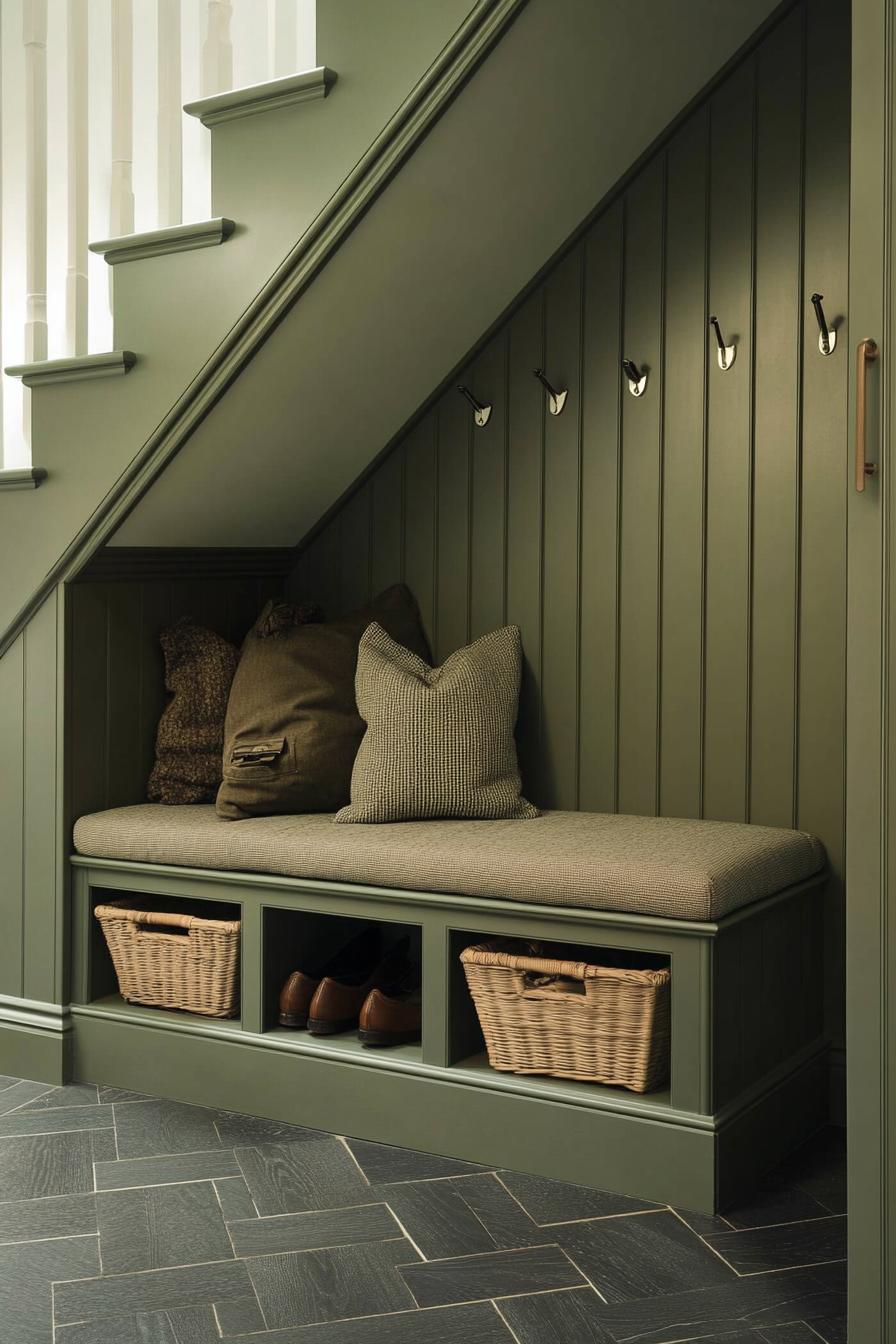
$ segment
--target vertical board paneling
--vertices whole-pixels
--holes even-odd
[[[56,589],[32,619],[24,633],[24,690],[25,724],[23,782],[24,825],[23,838],[24,868],[24,916],[22,936],[23,996],[45,1002],[59,1001],[55,957],[59,942],[56,925],[58,868],[57,861],[59,794],[59,737],[57,682],[59,656],[58,637],[58,593]]]
[[[22,942],[24,873],[23,868],[23,848],[24,808],[23,789],[25,724],[24,717],[24,654],[25,636],[23,633],[0,659],[0,720],[4,750],[3,763],[0,769],[0,854],[3,860],[0,875],[0,920],[3,926],[0,941],[0,994],[22,996]]]
[[[401,581],[403,569],[403,455],[394,452],[386,460],[372,480],[371,555],[371,592],[375,594],[392,585]]]
[[[825,980],[830,1021],[840,1019],[843,994],[845,799],[845,761],[846,493],[848,486],[846,391],[853,343],[865,334],[848,332],[848,291],[850,36],[849,9],[838,0],[813,0],[808,7],[806,121],[804,306],[814,291],[823,293],[826,316],[837,327],[838,345],[830,358],[820,355],[812,309],[805,307],[803,376],[802,527],[800,590],[799,745],[797,825],[824,838],[833,875],[829,888]],[[840,1021],[836,1036],[842,1044]]]
[[[107,757],[107,721],[106,698],[103,693],[108,671],[107,648],[107,585],[102,583],[71,585],[69,599],[71,604],[70,703],[68,738],[71,808],[75,817],[100,809],[106,805]]]
[[[443,396],[438,409],[437,471],[437,608],[434,655],[438,663],[467,642],[469,631],[470,484],[471,435],[474,431],[471,408],[455,389],[451,389]],[[482,390],[472,387],[481,402],[489,399]],[[491,423],[484,428],[474,430],[478,434],[491,434]],[[470,383],[472,375],[467,371],[461,380]]]
[[[404,550],[405,558],[404,579],[416,597],[430,646],[434,648],[435,632],[435,581],[437,468],[436,455],[437,420],[434,414],[429,414],[414,427],[403,446],[405,461],[405,523]]]
[[[547,806],[574,810],[578,804],[578,739],[579,519],[581,476],[580,443],[581,392],[580,383],[582,267],[584,248],[580,244],[556,268],[545,286],[545,361],[549,380],[569,391],[568,403],[561,416],[550,416],[542,393],[545,433],[544,470],[543,582],[550,599],[544,604],[542,646],[542,726],[541,735],[542,791]]]
[[[368,481],[359,491],[348,500],[340,517],[340,533],[341,555],[339,604],[341,612],[347,612],[368,602],[371,595],[370,564],[371,508],[371,486]]]
[[[169,584],[159,581],[148,581],[140,584],[140,643],[138,668],[139,688],[139,753],[138,768],[132,782],[135,793],[121,802],[131,802],[144,797],[150,769],[154,760],[154,750],[160,710],[166,699],[164,662],[159,637],[170,618],[170,601]],[[231,599],[228,603],[227,627],[222,633],[233,642],[239,643],[258,613],[254,580],[232,585]],[[72,592],[77,593],[93,585],[74,585]]]
[[[706,307],[706,216],[708,111],[704,109],[694,116],[670,144],[667,157],[666,285],[661,653],[660,814],[699,818],[702,807],[702,689],[705,477]]]
[[[664,156],[660,155],[644,170],[625,196],[624,355],[649,374],[645,393],[637,399],[624,390],[622,404],[622,479],[620,532],[619,727],[618,808],[624,813],[653,814],[657,806],[658,636],[662,458],[661,451],[661,411],[663,391],[662,349]]]
[[[751,367],[753,355],[752,266],[755,79],[755,57],[738,68],[711,100],[709,287],[710,313],[718,316],[727,341],[737,341],[737,363],[726,373],[711,358],[708,368],[708,409],[704,778],[704,815],[714,819],[746,820],[748,783],[751,487]]]
[[[834,873],[828,913],[828,1021],[837,1031],[842,1014],[842,927],[846,434],[849,147],[849,6],[842,0],[795,4],[676,131],[508,316],[460,376],[494,410],[488,429],[478,430],[452,382],[361,490],[398,491],[399,461],[404,456],[404,573],[432,632],[436,659],[505,620],[522,628],[524,667],[517,738],[525,790],[542,805],[794,824],[823,838]],[[840,334],[834,357],[820,357],[809,294],[818,289]],[[343,506],[339,566],[367,542],[358,502]],[[570,392],[561,417],[548,416],[535,367]],[[650,371],[645,397],[631,398],[619,366],[623,354]],[[737,353],[732,369],[720,370],[708,318],[714,313]],[[375,525],[371,556],[376,573],[392,567],[379,553]],[[778,974],[772,947],[762,959],[772,980]],[[731,1070],[749,1069],[746,1044]]]
[[[789,14],[758,52],[755,284],[755,374],[750,781],[750,821],[788,827],[794,823],[796,693],[801,325],[802,94],[803,9]]]
[[[504,624],[505,594],[505,530],[507,435],[506,358],[507,336],[505,331],[488,344],[476,359],[473,371],[473,382],[485,389],[494,406],[487,428],[472,435],[471,524],[470,565],[470,637],[474,639]]]
[[[107,734],[108,738],[106,798],[111,805],[126,803],[139,796],[145,785],[140,736],[140,714],[134,712],[136,691],[139,705],[139,673],[143,653],[140,594],[129,585],[111,582],[107,588],[107,684],[109,688],[107,703]],[[208,620],[207,613],[198,619]]]
[[[618,202],[603,215],[586,236],[584,264],[580,606],[579,774],[579,807],[584,810],[616,811],[617,745],[616,723],[617,677],[618,567],[620,457],[619,414],[623,383],[619,375],[621,357],[622,207]]]
[[[538,769],[539,758],[542,660],[542,556],[544,443],[543,432],[543,394],[531,371],[543,363],[543,291],[533,294],[510,319],[508,331],[508,438],[509,442],[507,520],[507,621],[521,629],[523,649],[523,666],[518,727],[519,759],[526,794],[539,804],[544,801]]]

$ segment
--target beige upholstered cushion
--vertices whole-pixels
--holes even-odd
[[[434,668],[392,638],[374,621],[360,640],[355,685],[357,708],[367,727],[355,760],[351,782],[351,803],[336,814],[336,822],[378,823],[438,818],[518,819],[539,817],[538,810],[520,796],[521,784],[514,738],[521,670],[521,642],[518,627],[502,628],[453,653],[440,667]]]
[[[227,870],[238,870],[432,892],[451,892],[551,905],[596,908],[695,920],[714,920],[812,875],[825,865],[824,849],[816,839],[801,832],[742,824],[549,811],[530,827],[511,821],[440,821],[335,827],[326,814],[254,818],[234,824],[218,819],[212,806],[168,807],[140,804],[83,817],[75,828],[75,845],[80,853],[109,858]]]

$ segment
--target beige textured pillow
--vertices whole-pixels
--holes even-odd
[[[358,711],[368,725],[355,761],[351,784],[351,803],[336,814],[335,821],[373,823],[431,818],[521,819],[539,817],[539,810],[520,796],[521,784],[514,737],[521,668],[521,639],[517,627],[507,627],[485,636],[450,656],[440,668],[434,668],[396,642],[375,622],[368,626],[360,642],[355,685]]]

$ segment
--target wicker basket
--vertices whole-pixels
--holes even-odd
[[[133,901],[123,900],[95,907],[94,912],[101,925],[110,951],[123,998],[131,1002],[174,1009],[216,1017],[233,1017],[238,1011],[240,922],[139,909]],[[181,930],[175,933],[163,929]]]
[[[490,1064],[494,1069],[521,1074],[539,1074],[619,1086],[644,1093],[663,1085],[669,1074],[670,1017],[670,970],[614,968],[573,961],[553,960],[540,955],[540,946],[498,940],[464,949],[461,959],[486,1042]]]

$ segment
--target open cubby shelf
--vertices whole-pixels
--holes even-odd
[[[293,1123],[535,1173],[712,1212],[743,1192],[752,1178],[820,1124],[825,1111],[826,1046],[821,1023],[817,905],[823,879],[809,881],[714,924],[337,884],[74,858],[72,1041],[75,1077],[258,1114]],[[493,1071],[459,957],[463,947],[494,937],[538,940],[548,950],[596,962],[670,968],[672,1030],[669,1085],[646,1095],[611,1086]],[[242,919],[240,1016],[225,1020],[128,1004],[121,997],[94,906],[119,896]],[[361,924],[376,924],[384,946],[407,937],[422,966],[423,1028],[420,1043],[375,1049],[362,1047],[354,1032],[319,1038],[278,1025],[277,1002],[281,985],[306,950],[339,943]],[[762,949],[780,945],[788,955],[763,958]]]

